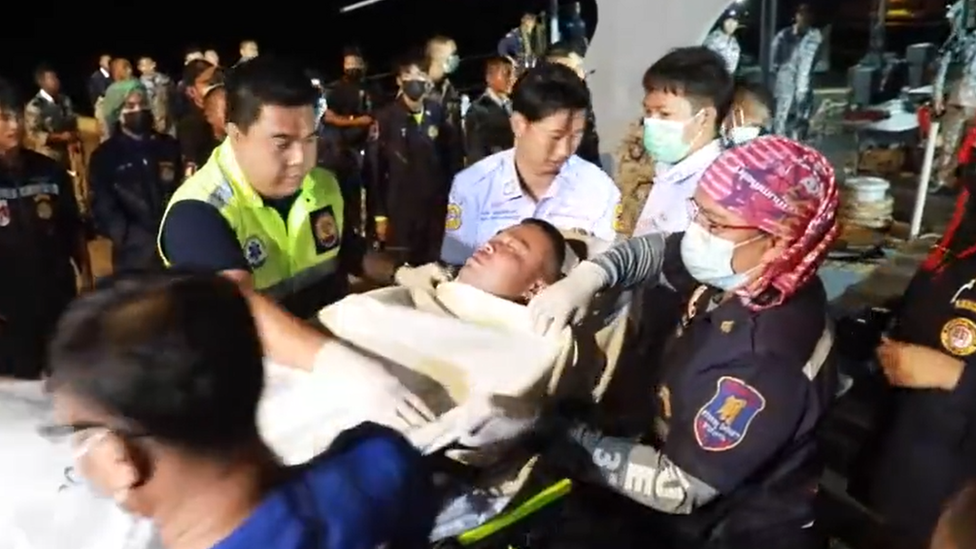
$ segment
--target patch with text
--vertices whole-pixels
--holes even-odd
[[[968,318],[958,317],[950,320],[944,325],[941,331],[941,342],[945,350],[958,357],[966,357],[976,352],[976,324]]]
[[[456,231],[462,226],[461,216],[462,212],[460,206],[456,204],[448,204],[445,222],[445,229],[449,231]]]
[[[703,450],[715,452],[726,451],[739,445],[745,437],[752,422],[766,406],[765,398],[756,389],[737,378],[723,376],[717,381],[715,394],[699,411],[694,420],[694,430],[696,441]]]

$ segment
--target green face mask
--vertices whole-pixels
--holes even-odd
[[[700,112],[687,121],[662,120],[655,118],[645,118],[643,124],[643,142],[645,149],[654,161],[670,164],[675,164],[687,157],[693,144],[684,141],[684,135],[687,125],[696,119]]]

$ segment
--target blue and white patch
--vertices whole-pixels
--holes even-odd
[[[765,398],[756,389],[737,378],[723,376],[717,381],[715,394],[705,405],[701,407],[694,420],[694,431],[696,440],[702,449],[713,452],[727,451],[739,445],[745,437],[752,422],[766,406]]]
[[[246,239],[243,248],[245,258],[249,266],[253,269],[261,267],[267,261],[267,252],[264,244],[257,236],[251,236]]]

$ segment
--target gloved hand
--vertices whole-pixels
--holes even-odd
[[[404,386],[397,377],[385,368],[380,359],[370,357],[339,341],[333,340],[322,346],[315,359],[312,374],[316,381],[325,385],[331,390],[340,392],[345,402],[349,402],[368,410],[372,417],[382,416],[395,417],[406,423],[407,427],[414,428],[427,424],[434,419],[435,415],[420,398]]]
[[[605,288],[608,281],[608,275],[602,268],[590,261],[584,261],[565,278],[544,289],[531,300],[528,307],[535,332],[545,336],[559,334],[567,325],[577,324],[585,318],[597,293]]]
[[[437,284],[449,281],[451,280],[451,276],[447,269],[436,263],[431,263],[417,267],[411,267],[407,266],[401,267],[395,272],[394,279],[397,285],[405,287],[409,289],[427,291],[433,291]]]

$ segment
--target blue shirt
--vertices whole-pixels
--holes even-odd
[[[595,165],[576,156],[570,157],[556,176],[547,193],[537,202],[523,192],[514,164],[514,149],[509,149],[485,158],[464,170],[455,177],[451,188],[441,258],[447,264],[462,265],[477,249],[500,231],[517,224],[527,218],[538,218],[549,222],[561,229],[582,229],[605,241],[612,241],[617,237],[614,227],[620,199],[620,191],[609,176]]]
[[[419,452],[396,432],[373,424],[364,424],[342,434],[329,450],[299,469],[290,480],[270,493],[245,522],[212,549],[374,549],[379,547],[427,549],[437,509],[431,474]]]

